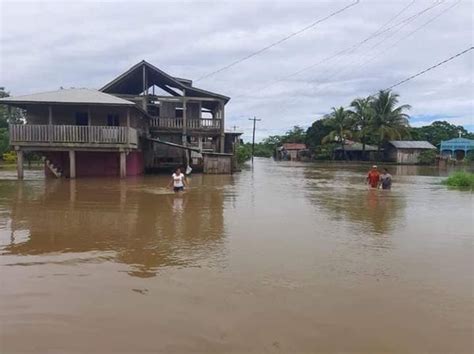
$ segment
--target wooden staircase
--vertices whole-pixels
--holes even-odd
[[[55,166],[50,160],[43,156],[43,160],[48,169],[51,171],[56,178],[61,178],[62,174],[62,171],[60,167],[59,166]]]

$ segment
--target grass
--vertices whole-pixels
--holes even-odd
[[[459,171],[454,173],[445,180],[442,182],[446,185],[452,187],[468,188],[473,189],[474,187],[474,173],[467,172],[463,171]]]

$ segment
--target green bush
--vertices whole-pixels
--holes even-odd
[[[242,164],[251,158],[251,147],[250,149],[248,145],[241,145],[237,147],[236,152],[236,156],[237,162],[240,166]]]
[[[10,151],[3,153],[2,158],[5,163],[15,163],[16,161],[16,153],[13,151]]]
[[[465,160],[470,162],[474,162],[474,150],[469,150],[471,151],[468,151],[465,157]]]
[[[454,173],[445,180],[444,179],[443,184],[445,184],[451,187],[461,187],[468,188],[472,189],[474,186],[474,173],[467,172],[463,171],[459,171]]]
[[[421,152],[418,158],[418,163],[422,165],[430,165],[434,164],[436,160],[437,152],[434,150],[426,150]]]

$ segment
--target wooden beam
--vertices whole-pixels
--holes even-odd
[[[224,102],[221,101],[220,104],[220,108],[221,112],[220,117],[220,131],[221,135],[220,140],[220,152],[223,153],[224,153],[225,149],[225,106]]]
[[[124,151],[120,151],[120,178],[125,178],[126,176],[126,152]]]
[[[75,179],[76,177],[76,160],[75,151],[73,150],[69,150],[69,163],[70,171],[69,175],[70,179]]]
[[[53,128],[52,126],[53,122],[53,116],[52,107],[50,104],[48,107],[48,135],[50,144],[52,142]]]
[[[24,156],[23,151],[16,147],[17,165],[17,176],[19,180],[22,180],[24,177],[23,162],[23,158]]]

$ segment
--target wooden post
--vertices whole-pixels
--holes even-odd
[[[17,163],[17,176],[19,180],[22,180],[24,178],[23,161],[23,151],[18,148],[20,147],[16,147]]]
[[[70,175],[70,179],[75,179],[76,177],[76,165],[75,152],[74,150],[70,150],[69,153],[69,159]]]
[[[148,103],[148,99],[147,95],[148,95],[147,89],[148,91],[147,85],[146,68],[145,64],[143,64],[142,69],[142,74],[143,92],[143,103],[142,101],[143,109],[147,112],[148,112],[147,107]]]
[[[91,126],[92,116],[91,111],[91,107],[89,106],[87,107],[88,121],[88,126]]]
[[[185,96],[185,90],[183,90],[183,101],[182,99],[183,105],[183,118],[182,139],[182,144],[187,147],[187,100]],[[189,160],[189,156],[188,152],[185,148],[184,151],[184,158],[186,165],[187,166],[188,166],[190,162]]]
[[[48,136],[50,144],[52,141],[52,131],[53,127],[52,126],[53,122],[53,118],[52,107],[50,104],[48,107]]]
[[[223,102],[220,102],[220,146],[220,152],[223,153],[225,152],[225,136],[224,123],[225,119],[224,108],[225,106]]]
[[[130,142],[129,140],[129,136],[130,120],[131,120],[130,115],[130,109],[131,108],[127,107],[127,111],[126,124],[127,128],[126,141],[128,146]]]
[[[120,151],[120,176],[121,178],[125,178],[126,176],[126,152],[124,151]]]

